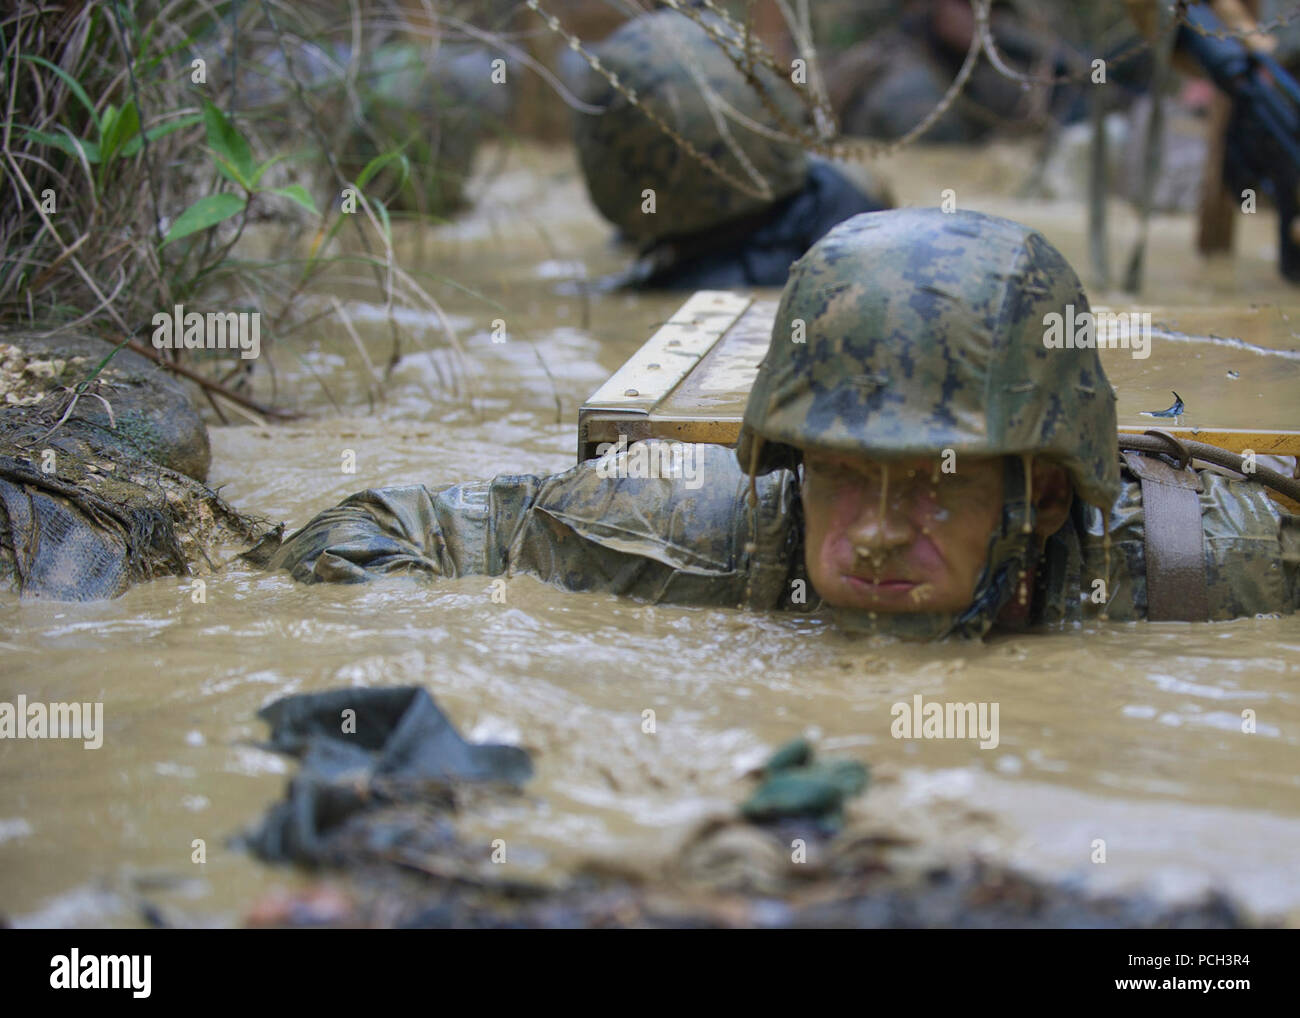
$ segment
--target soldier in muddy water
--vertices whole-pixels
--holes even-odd
[[[1094,344],[1051,343],[1052,321],[1088,312],[1088,298],[1069,263],[1040,233],[1014,222],[977,212],[910,209],[859,215],[832,230],[795,264],[776,315],[770,345],[749,397],[737,449],[701,444],[690,481],[594,459],[553,477],[507,476],[431,492],[422,486],[364,491],[323,513],[283,543],[268,540],[249,553],[252,560],[305,581],[356,581],[394,572],[440,576],[530,574],[567,590],[610,591],[655,602],[811,611],[822,606],[848,629],[924,639],[983,635],[991,629],[1070,624],[1094,614],[1116,619],[1218,619],[1294,610],[1300,597],[1300,522],[1269,498],[1265,478],[1291,492],[1295,483],[1262,470],[1248,476],[1191,468],[1187,448],[1147,437],[1117,449],[1115,399]],[[678,462],[635,445],[605,454],[651,462]]]
[[[596,111],[575,113],[574,138],[580,166],[593,204],[638,251],[637,261],[618,282],[645,288],[693,289],[783,285],[791,263],[835,224],[855,214],[891,207],[889,193],[869,172],[808,155],[789,134],[790,127],[804,127],[812,104],[809,68],[796,57],[784,79],[766,67],[757,68],[753,85],[742,71],[743,59],[720,21],[706,20],[707,28],[669,9],[631,20],[593,50],[582,76],[584,100]]]

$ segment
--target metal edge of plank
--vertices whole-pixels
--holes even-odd
[[[589,416],[598,414],[606,418],[644,418],[685,379],[703,358],[753,303],[754,296],[706,290],[694,293],[579,409],[578,457],[581,462],[586,443],[585,422]]]
[[[640,410],[647,413],[675,388],[751,304],[754,298],[723,291],[698,291],[616,371],[584,404],[581,410]]]

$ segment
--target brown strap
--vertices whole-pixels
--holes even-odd
[[[1210,617],[1203,543],[1202,515],[1198,494],[1203,486],[1195,471],[1186,467],[1177,469],[1158,458],[1124,450],[1123,455],[1129,468],[1141,481],[1147,585],[1147,618],[1152,621],[1205,621]]]

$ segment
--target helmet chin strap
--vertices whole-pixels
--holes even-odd
[[[1036,555],[1033,528],[1035,518],[1024,461],[1019,456],[1006,456],[1004,460],[1004,498],[1001,520],[989,538],[984,567],[977,582],[971,604],[959,613],[889,613],[833,608],[836,625],[853,634],[892,636],[911,641],[934,641],[957,635],[968,638],[980,638],[991,628],[1001,612],[1016,594]]]

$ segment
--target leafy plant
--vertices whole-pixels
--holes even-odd
[[[163,241],[164,246],[192,234],[209,228],[246,210],[250,202],[257,193],[272,193],[288,198],[314,215],[320,214],[309,193],[299,184],[275,188],[261,188],[260,183],[266,171],[283,157],[275,156],[260,165],[255,165],[248,142],[223,113],[209,101],[204,100],[202,118],[205,128],[209,150],[221,175],[242,189],[243,195],[220,193],[203,196],[178,216]]]
[[[263,349],[319,317],[301,306],[312,287],[358,265],[371,273],[393,335],[393,363],[401,350],[395,307],[415,305],[437,316],[454,346],[451,324],[431,295],[398,264],[388,206],[369,190],[378,188],[377,173],[404,183],[414,171],[408,146],[378,130],[354,180],[347,139],[364,123],[359,107],[331,122],[343,82],[355,79],[364,45],[380,45],[407,15],[398,0],[378,0],[367,13],[366,42],[358,47],[351,28],[330,37],[329,20],[340,14],[332,0],[309,0],[301,6],[198,0],[95,0],[54,8],[33,0],[15,0],[0,18],[0,323],[57,324],[97,333],[117,347],[134,337],[136,349],[154,355],[140,340],[157,309],[212,300],[250,304],[267,317]],[[238,244],[253,217],[279,220],[268,236],[276,253],[261,261],[241,255]],[[229,391],[228,380],[178,363],[192,354],[174,350],[165,362],[206,388],[263,412],[257,402]],[[299,76],[307,52],[337,53],[344,42],[353,46],[345,66],[327,61],[329,78],[303,82]],[[233,84],[268,65],[276,67],[257,99]],[[231,73],[193,77],[200,56],[227,55]],[[354,187],[355,208],[327,207],[321,197]],[[305,216],[312,232],[304,251],[296,221]],[[444,35],[434,19],[420,28],[432,38]]]
[[[173,132],[195,124],[200,118],[196,115],[184,116],[157,126],[141,134],[139,112],[133,99],[119,107],[109,102],[102,112],[98,112],[79,82],[51,62],[35,55],[26,54],[20,58],[46,68],[64,82],[86,110],[95,132],[95,138],[80,138],[61,125],[62,133],[42,131],[23,125],[15,125],[25,138],[38,141],[98,167],[97,188],[101,190],[116,160],[133,158],[141,149],[145,140],[155,141]]]

